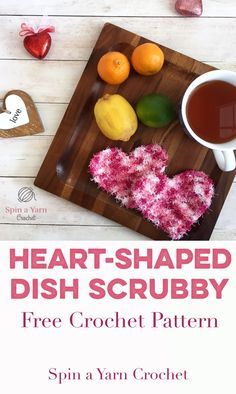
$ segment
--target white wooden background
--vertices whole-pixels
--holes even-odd
[[[38,189],[34,187],[37,201],[23,204],[18,202],[17,195],[19,189],[24,186],[32,187],[35,177],[59,124],[103,24],[108,21],[145,36],[160,43],[218,67],[236,71],[236,0],[204,0],[204,15],[200,18],[182,18],[174,10],[174,0],[21,0],[0,1],[0,99],[11,89],[22,89],[29,93],[36,102],[45,126],[45,132],[36,136],[0,140],[0,240],[42,239],[67,240],[79,239],[88,240],[99,239],[122,240],[127,239],[134,240],[146,238],[115,223]],[[57,31],[53,35],[53,45],[46,60],[40,61],[33,58],[25,51],[18,33],[21,22],[40,23],[42,15],[48,15],[46,22],[54,25]],[[234,183],[211,238],[236,240],[236,224],[235,217],[236,183]],[[20,220],[16,210],[20,208],[38,208],[34,220],[28,221]],[[15,210],[12,214],[8,213],[10,209]]]

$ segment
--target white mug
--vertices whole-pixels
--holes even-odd
[[[216,144],[204,140],[197,135],[191,128],[187,118],[186,109],[189,98],[193,91],[200,85],[206,82],[215,80],[219,80],[230,83],[236,87],[236,73],[231,71],[221,70],[214,70],[201,75],[192,82],[187,89],[183,97],[181,108],[181,115],[183,123],[187,131],[190,135],[194,139],[202,145],[211,149],[212,149],[217,163],[219,167],[222,171],[233,171],[236,167],[236,162],[234,153],[234,149],[236,149],[236,138],[230,141],[223,143]]]

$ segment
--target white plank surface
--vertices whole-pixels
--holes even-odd
[[[23,224],[28,219],[24,219],[30,216],[29,221],[30,224],[56,225],[63,225],[67,223],[74,226],[111,225],[120,227],[119,225],[99,215],[94,214],[81,207],[66,201],[35,187],[33,184],[34,178],[0,178],[0,190],[2,190],[1,206],[0,213],[0,224]],[[30,203],[23,203],[18,201],[18,192],[23,187],[29,187],[33,189],[35,196]]]
[[[0,240],[54,240],[56,241],[61,240],[92,240],[90,241],[99,240],[148,240],[147,238],[126,228],[122,228],[114,226],[77,226],[67,225],[59,226],[49,225],[5,225],[0,227]]]
[[[110,22],[141,35],[161,44],[177,50],[202,61],[226,61],[228,62],[236,60],[236,51],[232,49],[236,47],[236,27],[234,18],[174,18],[145,18],[89,17],[50,17],[47,21],[55,26],[56,32],[52,34],[53,42],[52,47],[47,57],[50,60],[87,60],[95,43],[104,23]],[[0,16],[1,34],[0,58],[5,59],[32,59],[22,45],[23,40],[18,34],[22,22],[27,22],[33,24],[39,23],[38,17]],[[43,74],[45,68],[49,70],[49,79],[50,77],[50,69],[46,61],[40,62]]]
[[[53,240],[57,241],[60,240],[92,240],[90,241],[99,240],[127,240],[125,241],[134,240],[148,240],[147,238],[126,228],[121,228],[114,226],[70,226],[62,225],[64,226],[42,225],[5,225],[0,227],[0,234],[1,240]],[[212,241],[215,240],[223,241],[228,240],[236,240],[236,231],[227,231],[215,229],[215,230],[211,238]]]
[[[18,213],[22,213],[24,217],[29,215],[31,216],[36,215],[36,219],[28,220],[34,224],[34,221],[39,224],[47,225],[54,224],[64,225],[65,223],[69,223],[74,226],[79,225],[111,225],[121,227],[121,226],[99,215],[97,215],[84,209],[48,193],[38,188],[33,185],[34,178],[20,177],[9,177],[3,178],[3,176],[0,180],[1,199],[0,218],[0,224],[23,224],[25,219],[17,218]],[[236,201],[236,181],[232,187],[231,193],[229,194],[224,206],[222,214],[218,221],[216,228],[218,230],[227,228],[229,230],[235,230],[235,218],[230,209]],[[18,191],[23,187],[27,187],[32,188],[35,194],[35,198],[29,203],[22,203],[18,201]]]
[[[4,75],[1,81],[0,98],[1,100],[9,90],[16,89],[20,89],[24,90],[30,94],[36,103],[68,103],[70,100],[79,79],[85,66],[86,62],[56,61],[49,61],[45,62],[21,60],[0,60],[0,75]],[[211,61],[207,63],[219,68],[222,68],[236,71],[236,61],[231,63]]]
[[[5,76],[1,81],[1,91],[0,98],[3,98],[7,91],[14,89],[19,89],[24,90],[31,95],[35,102],[51,102],[68,103],[80,77],[85,63],[81,64],[80,62],[68,62],[58,61],[46,62],[19,60],[0,60],[0,74]]]
[[[27,0],[21,1],[15,0],[11,0],[1,4],[1,9],[3,14],[30,15],[69,15],[73,16],[84,15],[105,15],[110,16],[114,15],[121,16],[141,16],[145,15],[150,16],[178,16],[173,6],[175,4],[175,0],[145,0],[145,2],[142,0],[121,0],[117,1],[109,0],[54,0]],[[227,16],[236,16],[236,4],[234,0],[204,0],[204,17],[220,16],[218,17]]]
[[[11,139],[0,140],[0,166],[1,176],[23,176],[32,177],[36,176],[36,175],[44,157],[50,145],[52,138],[51,136],[46,136],[42,135],[41,137],[37,136],[31,137],[24,137],[15,139],[9,138]]]
[[[0,55],[0,71],[1,79],[0,100],[10,89],[22,89],[28,92],[36,102],[45,127],[45,133],[35,136],[4,140],[0,140],[0,239],[65,239],[70,240],[89,239],[136,239],[145,240],[146,238],[117,224],[47,193],[33,186],[34,179],[56,131],[102,26],[106,22],[114,23],[219,68],[223,68],[236,71],[236,0],[204,0],[204,15],[200,18],[181,18],[174,10],[174,0],[145,0],[145,6],[143,0],[117,1],[46,0],[23,1],[10,0],[6,3],[1,2],[0,13],[1,36]],[[42,15],[52,15],[43,20],[56,26],[56,32],[53,36],[53,44],[46,61],[36,61],[26,52],[18,35],[19,27],[22,22],[40,23]],[[236,239],[235,207],[236,195],[236,183],[234,183],[215,228],[212,239]],[[18,191],[24,186],[33,187],[37,199],[25,204],[18,201]]]

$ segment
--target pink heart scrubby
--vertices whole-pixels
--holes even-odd
[[[94,180],[99,186],[102,189],[113,196],[124,206],[128,208],[134,208],[140,211],[144,217],[163,230],[173,239],[179,239],[183,237],[206,211],[211,204],[212,198],[214,194],[214,188],[212,180],[203,172],[193,170],[189,170],[177,175],[172,178],[168,178],[164,172],[167,165],[168,155],[158,144],[150,144],[152,145],[141,146],[137,148],[129,154],[124,153],[120,148],[108,148],[94,155],[89,164],[89,170]]]
[[[95,154],[92,159],[89,166],[89,170],[93,177],[93,179],[103,190],[112,195],[127,208],[135,208],[136,206],[132,196],[131,187],[134,178],[149,172],[159,173],[163,173],[167,164],[168,157],[165,151],[160,146],[155,144],[155,145],[140,146],[130,153],[127,154],[118,148],[109,148]]]
[[[144,175],[132,184],[132,190],[133,196],[136,206],[140,210],[144,217],[151,221],[154,225],[163,229],[173,239],[179,239],[190,230],[192,226],[205,212],[210,207],[214,191],[213,184],[207,175],[202,172],[190,170],[177,175],[171,179],[166,176],[158,177],[151,173],[146,176]]]

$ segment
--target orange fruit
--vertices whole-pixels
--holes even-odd
[[[130,72],[130,65],[129,61],[125,55],[119,52],[112,51],[107,53],[101,57],[98,63],[97,68],[98,73],[102,80],[103,80],[109,84],[113,85],[120,84],[125,81],[128,77]]]
[[[132,54],[131,61],[134,68],[139,74],[144,75],[152,75],[160,71],[161,70],[164,63],[164,56],[163,52],[156,44],[150,43],[145,43],[136,47]]]

